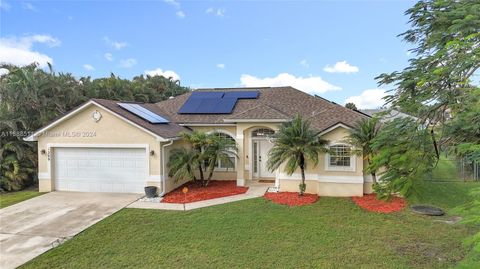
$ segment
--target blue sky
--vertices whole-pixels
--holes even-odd
[[[414,1],[284,1],[280,2],[266,1],[228,2],[204,1],[26,1],[0,0],[0,62],[24,64],[30,61],[37,61],[44,66],[47,61],[52,61],[55,71],[68,72],[78,76],[105,77],[112,72],[124,78],[146,73],[180,77],[182,85],[194,87],[271,86],[289,84],[309,93],[315,93],[333,101],[343,104],[346,100],[353,101],[360,107],[379,107],[385,89],[379,89],[374,77],[382,73],[401,69],[407,65],[409,46],[396,36],[408,29],[408,19],[403,12],[413,5]]]

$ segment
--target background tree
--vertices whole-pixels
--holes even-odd
[[[377,184],[376,174],[378,169],[372,169],[375,167],[371,167],[373,157],[375,157],[377,151],[373,149],[373,143],[379,131],[379,126],[377,118],[370,118],[358,122],[349,130],[349,134],[347,138],[347,142],[355,147],[355,149],[358,149],[356,153],[363,156],[364,160],[366,160],[368,164],[367,171],[371,173],[373,182],[373,184]]]
[[[18,67],[11,65],[0,65],[0,67],[8,70],[7,74],[0,76],[0,190],[15,190],[20,189],[37,180],[37,156],[35,143],[22,141],[24,137],[91,98],[101,98],[126,101],[155,102],[187,92],[189,88],[181,87],[177,81],[158,76],[138,76],[131,80],[122,79],[112,74],[107,78],[92,79],[88,76],[77,79],[72,75],[67,73],[55,73],[50,66],[46,71],[33,64],[25,67]]]
[[[300,169],[301,175],[301,182],[299,185],[299,194],[303,195],[306,189],[305,178],[305,171],[309,162],[315,167],[318,163],[319,154],[327,151],[326,148],[326,141],[321,139],[317,131],[311,128],[310,122],[306,120],[303,120],[301,116],[296,116],[293,120],[282,124],[278,132],[274,133],[274,145],[268,154],[269,157],[267,163],[268,169],[273,172],[283,164],[285,164],[285,172],[291,175],[298,169]]]
[[[351,102],[347,103],[346,102],[345,107],[353,110],[358,110],[355,104]]]

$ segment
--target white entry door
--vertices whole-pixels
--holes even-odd
[[[99,192],[142,193],[146,185],[147,171],[147,161],[145,149],[135,148],[54,148],[54,166],[55,190],[64,191]]]
[[[266,140],[257,140],[253,142],[254,163],[255,161],[254,168],[254,176],[258,178],[266,178],[275,177],[275,174],[269,171],[267,168],[268,153],[273,146],[274,145]]]

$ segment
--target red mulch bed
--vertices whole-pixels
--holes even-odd
[[[240,187],[236,186],[236,181],[219,181],[215,180],[210,182],[207,187],[202,187],[199,183],[189,182],[166,194],[161,202],[164,203],[189,203],[199,201],[206,200],[245,193],[248,189],[248,187]],[[187,186],[189,190],[187,194],[183,194],[182,189]]]
[[[388,201],[378,200],[375,194],[369,194],[362,197],[352,197],[352,200],[359,206],[369,211],[383,213],[390,213],[399,211],[403,209],[406,205],[405,199],[398,197],[393,197]]]
[[[316,202],[319,198],[318,195],[314,194],[308,194],[306,193],[302,196],[300,196],[298,192],[267,192],[264,196],[264,198],[278,204],[286,205],[291,206],[298,206],[312,204]]]

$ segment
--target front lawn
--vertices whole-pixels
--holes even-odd
[[[0,208],[2,208],[27,200],[43,194],[45,194],[37,191],[27,190],[23,190],[25,191],[20,191],[8,193],[0,193]]]
[[[470,227],[462,224],[452,225],[432,221],[432,218],[416,215],[406,210],[390,214],[370,213],[356,206],[350,198],[334,198],[323,197],[315,204],[298,207],[291,207],[275,204],[262,198],[248,200],[185,212],[135,209],[125,209],[100,222],[59,247],[44,254],[27,264],[25,268],[237,268],[449,268],[462,260],[469,250],[462,245],[462,239],[473,233],[479,227]]]

